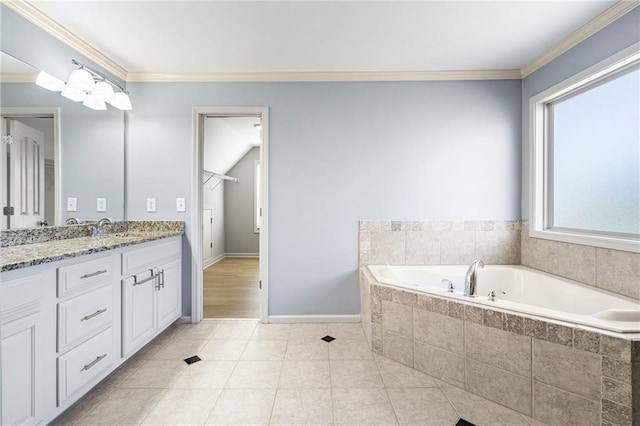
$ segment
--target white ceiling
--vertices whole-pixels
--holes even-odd
[[[130,72],[169,73],[266,72],[485,70],[519,69],[614,4],[613,0],[565,1],[424,1],[412,2],[390,1],[278,1],[86,1],[50,0],[29,2],[41,11]]]
[[[260,129],[253,125],[261,122],[259,117],[206,117],[204,124],[204,169],[216,173],[225,174],[254,147],[261,146]]]

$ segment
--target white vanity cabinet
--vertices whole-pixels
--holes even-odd
[[[45,378],[46,335],[56,330],[47,323],[45,315],[45,285],[53,285],[53,282],[46,283],[46,274],[39,273],[22,278],[4,280],[0,283],[2,296],[0,300],[0,328],[2,360],[2,425],[37,424],[43,420],[46,414],[45,401],[46,376]]]
[[[125,357],[137,350],[170,324],[181,316],[181,242],[179,238],[172,238],[163,243],[126,252],[122,256],[123,275],[122,284],[122,330],[122,353]]]

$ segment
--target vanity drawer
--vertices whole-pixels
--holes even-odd
[[[130,274],[135,274],[141,272],[145,269],[152,268],[172,260],[181,258],[181,242],[180,238],[176,238],[169,241],[161,243],[148,247],[129,251],[122,254],[122,271],[123,275]]]
[[[66,354],[58,358],[58,405],[62,404],[65,400],[71,396],[78,390],[111,366],[113,362],[113,345],[112,328],[109,328]]]
[[[99,289],[83,295],[65,301],[58,304],[58,351],[62,351],[86,338],[90,337],[100,330],[108,326],[113,322],[113,285],[108,285]]]
[[[100,284],[105,281],[113,278],[114,273],[113,260],[111,255],[103,258],[61,268],[58,269],[58,297],[66,296],[73,293],[77,293]]]

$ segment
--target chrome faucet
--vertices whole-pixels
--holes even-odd
[[[112,220],[108,218],[103,218],[98,221],[93,229],[93,236],[95,237],[104,235],[108,233],[108,232],[111,228],[113,224]]]
[[[65,224],[68,225],[76,225],[80,223],[78,219],[74,217],[70,217],[66,219]]]
[[[465,278],[465,286],[464,295],[470,297],[477,297],[477,281],[478,269],[484,267],[485,265],[483,261],[476,258],[469,267],[466,273]]]

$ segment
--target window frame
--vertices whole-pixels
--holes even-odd
[[[549,137],[550,130],[549,125],[550,120],[548,105],[578,94],[605,82],[628,69],[638,66],[640,62],[640,43],[636,43],[628,48],[573,76],[534,96],[529,99],[530,161],[529,179],[530,185],[529,222],[529,235],[532,237],[640,253],[640,235],[617,234],[585,230],[549,227],[552,213],[550,162],[550,146],[552,142]]]

